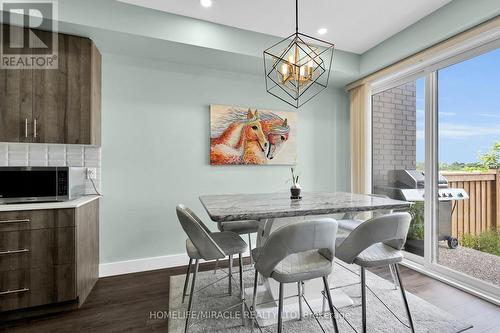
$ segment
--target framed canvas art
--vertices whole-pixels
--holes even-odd
[[[210,105],[210,114],[211,137],[210,144],[210,165],[295,165],[297,150],[297,113],[289,111],[279,111],[220,105]]]

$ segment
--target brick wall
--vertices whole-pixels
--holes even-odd
[[[373,96],[372,102],[373,122],[373,183],[374,187],[387,185],[387,174],[389,170],[400,169],[416,169],[416,86],[414,81],[382,92]]]

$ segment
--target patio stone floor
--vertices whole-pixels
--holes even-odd
[[[489,282],[497,286],[500,286],[500,256],[495,255],[464,247],[460,246],[455,249],[449,249],[445,242],[439,242],[439,264],[466,274],[484,281]]]

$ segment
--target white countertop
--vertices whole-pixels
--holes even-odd
[[[32,203],[14,204],[0,204],[0,211],[12,211],[33,210],[54,209],[77,208],[100,198],[102,197],[98,195],[88,195],[72,200],[61,202]]]

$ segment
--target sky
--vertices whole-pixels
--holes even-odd
[[[442,69],[438,71],[439,157],[440,163],[465,162],[476,162],[478,158],[478,152],[487,152],[495,141],[500,141],[500,49],[496,49],[480,56]],[[424,162],[424,112],[425,108],[424,97],[424,78],[417,80],[417,162]]]

